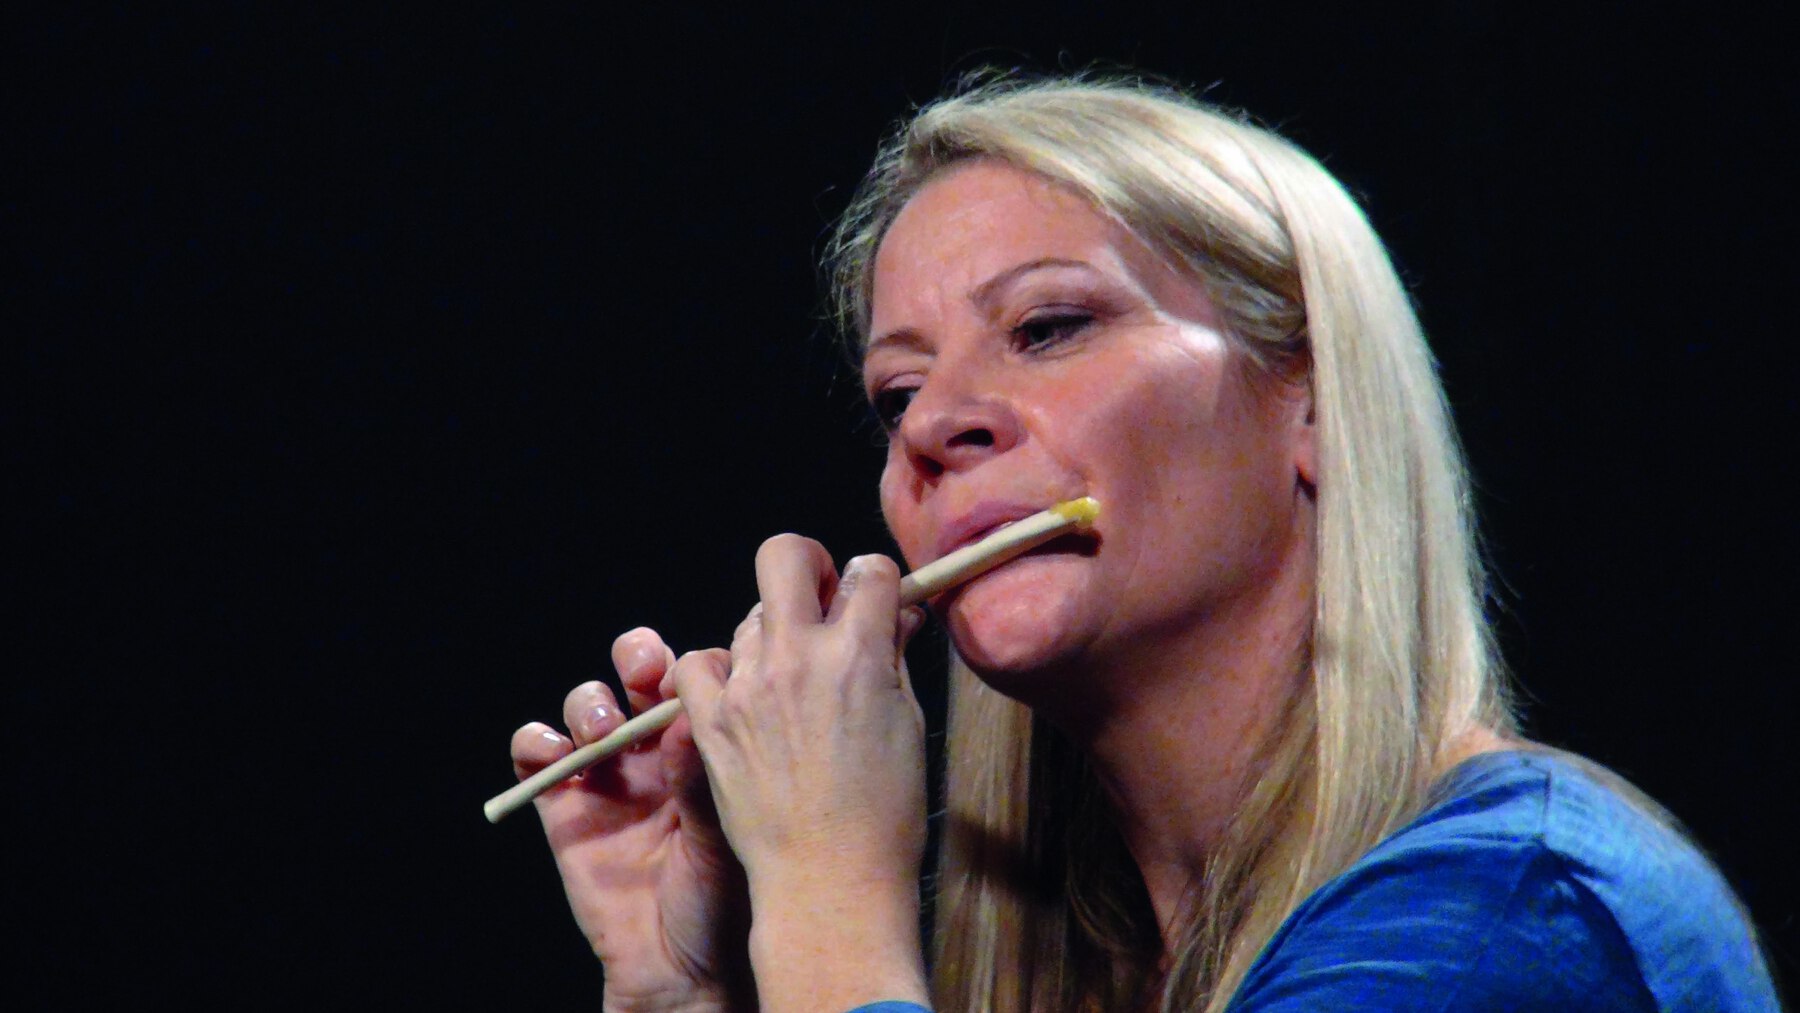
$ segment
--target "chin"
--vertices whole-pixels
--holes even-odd
[[[1017,696],[1013,688],[1030,675],[1065,666],[1074,655],[1081,628],[1079,598],[1065,582],[1026,572],[1023,566],[1016,572],[996,572],[965,587],[947,604],[947,625],[959,655],[970,668],[1001,692]]]

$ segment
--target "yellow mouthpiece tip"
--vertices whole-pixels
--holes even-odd
[[[1083,497],[1054,505],[1050,509],[1061,517],[1075,522],[1083,528],[1090,526],[1096,519],[1100,510],[1100,504],[1093,497]]]

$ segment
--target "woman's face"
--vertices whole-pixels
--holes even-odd
[[[963,658],[1003,690],[1027,695],[1030,682],[1007,677],[1071,665],[1129,661],[1166,647],[1180,648],[1252,603],[1299,551],[1310,561],[1311,429],[1305,392],[1252,376],[1199,284],[1176,274],[1135,238],[1067,189],[1002,163],[981,159],[948,170],[922,189],[898,215],[876,256],[865,386],[891,437],[880,492],[885,517],[909,564],[918,567],[1006,522],[1067,499],[1090,494],[1103,505],[1093,539],[1064,538],[995,570],[937,601]]]

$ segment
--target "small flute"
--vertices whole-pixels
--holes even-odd
[[[1069,500],[1010,524],[981,539],[919,568],[901,580],[900,607],[911,607],[971,579],[1067,532],[1089,529],[1098,514],[1099,504],[1092,497]],[[490,823],[495,823],[567,778],[668,727],[682,711],[680,699],[668,699],[642,713],[598,741],[583,746],[486,802],[482,810]]]

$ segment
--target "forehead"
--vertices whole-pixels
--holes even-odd
[[[963,162],[939,173],[908,201],[886,233],[878,259],[902,256],[919,240],[939,240],[971,230],[1001,230],[1018,239],[1053,240],[1066,237],[1107,238],[1114,224],[1079,194],[1044,177],[990,158]]]
[[[947,169],[919,190],[899,212],[876,252],[871,289],[870,336],[915,323],[914,316],[945,312],[960,304],[984,282],[1013,267],[1038,259],[1077,260],[1132,285],[1162,305],[1190,310],[1206,301],[1200,284],[1151,250],[1138,236],[1076,192],[1042,176],[994,159],[975,159]]]
[[[1040,176],[994,160],[976,160],[948,169],[923,187],[900,211],[882,240],[874,262],[874,316],[882,316],[883,304],[912,295],[920,286],[968,288],[1025,258],[1118,259],[1122,242],[1136,245],[1127,232],[1079,195]]]

